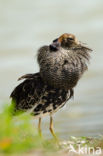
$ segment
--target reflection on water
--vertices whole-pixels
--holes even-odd
[[[41,0],[29,1],[19,0],[11,1],[2,1],[0,7],[0,105],[7,101],[10,93],[14,87],[18,82],[16,81],[18,77],[26,73],[35,72],[39,71],[36,59],[36,51],[39,46],[44,44],[48,44],[55,38],[59,35],[65,32],[68,32],[76,34],[80,41],[87,42],[90,47],[94,50],[92,54],[91,65],[89,66],[89,70],[80,81],[75,89],[74,99],[68,102],[66,106],[54,115],[56,131],[63,137],[67,137],[70,135],[93,135],[93,136],[97,135],[102,134],[103,128],[103,111],[102,107],[103,103],[103,60],[103,50],[102,40],[103,28],[103,3],[101,0],[89,1],[91,0],[84,1],[80,0],[74,1],[59,0],[55,1],[55,0],[50,1],[44,0],[41,4]],[[45,118],[43,126],[45,133],[48,133],[45,128],[49,122],[48,118]]]

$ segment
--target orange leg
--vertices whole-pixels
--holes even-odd
[[[38,127],[38,131],[41,138],[42,137],[41,124],[41,117],[39,117]]]

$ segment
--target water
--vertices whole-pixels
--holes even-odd
[[[9,96],[12,90],[19,82],[17,82],[17,78],[26,73],[30,73],[37,72],[39,69],[37,64],[36,59],[37,50],[41,45],[48,44],[54,39],[58,36],[65,32],[70,33],[74,33],[77,37],[81,41],[88,44],[93,50],[92,56],[91,63],[89,67],[89,71],[85,73],[83,77],[80,81],[75,89],[74,99],[68,102],[66,106],[54,115],[55,125],[56,132],[63,138],[67,138],[71,135],[78,136],[97,136],[103,133],[103,68],[103,38],[103,1],[99,0],[91,1],[93,0],[88,0],[84,1],[80,0],[75,1],[75,0],[69,1],[71,0],[54,0],[50,1],[46,0],[42,1],[38,0],[32,0],[28,1],[20,0],[11,0],[7,1],[5,0],[0,2],[0,106],[9,101]],[[48,129],[49,119],[47,117],[43,119],[43,126],[45,134],[49,134]]]

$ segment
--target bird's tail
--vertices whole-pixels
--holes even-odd
[[[19,78],[18,77],[18,81],[24,79],[33,79],[36,75],[37,74],[38,76],[38,73],[34,74],[26,74],[22,76]]]

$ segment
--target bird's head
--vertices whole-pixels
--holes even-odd
[[[83,50],[90,51],[92,51],[92,49],[88,48],[85,43],[83,43],[77,40],[78,39],[74,36],[76,35],[65,33],[58,38],[54,40],[53,40],[52,44],[50,44],[49,48],[50,46],[50,51],[58,51],[61,47],[68,50],[73,49],[82,49],[83,47]]]
[[[61,47],[65,49],[69,49],[73,47],[75,47],[79,45],[79,42],[76,37],[72,34],[71,34],[66,33],[62,35],[58,38],[52,41],[54,42],[50,45],[50,49],[54,51],[56,51]]]

